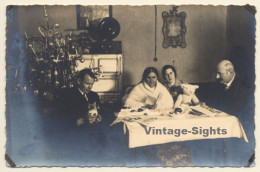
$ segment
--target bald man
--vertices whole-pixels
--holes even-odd
[[[225,85],[225,89],[227,90],[229,89],[231,85],[234,80],[236,74],[235,73],[234,67],[232,63],[231,62],[227,60],[224,60],[220,62],[217,67],[217,73],[216,77],[219,82]]]
[[[227,139],[226,148],[227,152],[225,158],[225,164],[233,166],[247,166],[254,154],[254,109],[252,109],[250,105],[254,104],[253,91],[249,85],[241,79],[235,71],[233,64],[227,60],[221,60],[217,66],[217,72],[216,77],[217,81],[211,90],[210,94],[210,98],[213,103],[210,106],[214,107],[227,113],[236,116],[240,121],[245,131],[249,141],[249,143],[244,142],[242,139],[233,138]]]
[[[213,103],[211,104],[212,106],[229,114],[237,116],[240,120],[243,118],[241,112],[245,109],[243,109],[246,102],[248,86],[243,82],[235,71],[233,64],[230,61],[226,60],[222,60],[217,66],[217,73],[216,77],[217,81],[215,85],[214,90],[212,90],[213,97],[211,98]]]

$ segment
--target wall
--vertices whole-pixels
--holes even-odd
[[[163,65],[170,64],[172,59],[174,59],[176,68],[180,79],[189,82],[207,82],[215,80],[215,67],[219,60],[225,56],[226,50],[226,12],[227,8],[223,6],[201,6],[181,6],[178,8],[178,12],[185,11],[187,16],[185,24],[187,29],[186,38],[187,47],[183,49],[179,47],[174,49],[170,47],[166,49],[162,48],[163,36],[162,31],[163,21],[161,15],[163,11],[169,11],[172,6],[157,6],[157,21],[157,56],[160,60],[156,62],[153,61],[154,56],[155,14],[154,6],[113,6],[113,16],[119,21],[121,28],[120,36],[116,40],[122,40],[125,59],[124,64],[124,70],[125,74],[124,81],[125,85],[138,83],[140,81],[142,73],[145,67],[154,66],[160,71]]]
[[[255,77],[255,30],[256,22],[254,14],[250,13],[244,6],[229,6],[227,12],[227,55],[230,60],[234,63],[237,73],[241,76],[248,79],[253,85]]]
[[[185,24],[187,29],[186,38],[187,47],[183,49],[181,48],[170,48],[165,49],[162,47],[163,37],[162,31],[163,21],[161,15],[162,11],[169,11],[172,6],[157,6],[157,52],[158,62],[153,61],[154,56],[155,24],[155,13],[154,6],[113,6],[113,17],[119,21],[121,29],[119,36],[114,40],[120,40],[123,44],[123,50],[125,58],[124,63],[124,85],[136,84],[140,81],[144,68],[150,66],[154,66],[160,71],[163,65],[170,64],[172,59],[175,60],[175,64],[180,79],[189,82],[205,82],[214,81],[215,73],[215,67],[220,58],[225,57],[226,37],[226,7],[222,6],[179,6],[178,12],[184,11],[187,15]],[[43,6],[37,6],[27,7],[23,6],[19,8],[19,29],[21,33],[26,31],[29,36],[36,36],[40,34],[37,29],[39,24],[45,24],[44,16]],[[60,31],[74,30],[77,28],[76,15],[76,6],[46,6],[47,11],[49,16],[49,20],[51,24],[55,22],[60,24]]]

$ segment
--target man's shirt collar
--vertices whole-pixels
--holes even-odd
[[[79,92],[86,98],[87,102],[88,100],[87,94],[82,91],[78,88]]]
[[[234,80],[235,76],[235,73],[233,77],[228,83],[225,83],[226,87],[226,89],[229,89],[231,85]]]

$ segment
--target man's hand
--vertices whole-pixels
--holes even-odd
[[[85,122],[84,118],[79,118],[77,121],[77,126],[80,126],[84,124]]]

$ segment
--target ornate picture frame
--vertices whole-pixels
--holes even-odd
[[[186,13],[184,12],[177,13],[177,10],[178,6],[174,6],[173,5],[172,10],[168,10],[171,12],[166,12],[165,10],[162,14],[163,22],[163,26],[162,31],[164,36],[163,45],[162,43],[163,48],[167,48],[171,46],[173,48],[177,48],[178,46],[182,48],[185,48],[186,46],[185,38],[186,28],[185,23]]]

